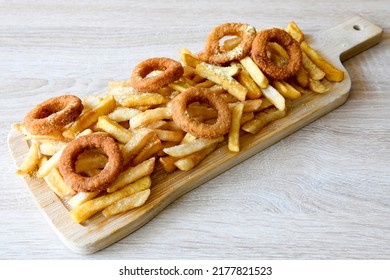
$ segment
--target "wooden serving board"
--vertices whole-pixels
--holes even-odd
[[[24,178],[27,186],[42,212],[49,223],[65,244],[72,250],[78,253],[89,254],[104,248],[125,237],[145,224],[176,199],[216,176],[236,165],[343,104],[347,100],[351,86],[351,78],[341,62],[357,54],[378,43],[381,39],[382,29],[366,20],[357,16],[331,28],[306,39],[310,45],[317,50],[335,66],[345,71],[345,78],[342,82],[333,84],[331,90],[325,94],[315,94],[305,95],[301,98],[293,102],[291,109],[286,117],[274,122],[255,135],[246,134],[241,139],[241,152],[233,153],[227,149],[227,145],[223,145],[210,155],[194,169],[186,172],[178,171],[168,175],[162,172],[157,172],[153,176],[152,192],[146,204],[129,212],[108,218],[104,218],[101,214],[95,216],[82,225],[73,221],[69,214],[65,204],[51,191],[43,180]],[[8,145],[18,167],[21,163],[29,150],[27,144],[19,133],[11,131],[8,137]]]

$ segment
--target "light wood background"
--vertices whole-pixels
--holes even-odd
[[[0,154],[0,259],[234,259],[390,259],[390,52],[389,20],[390,6],[388,1],[325,1],[314,5],[315,1],[202,1],[97,1],[0,1]],[[44,220],[22,180],[15,175],[15,166],[5,141],[12,123],[21,121],[26,113],[37,103],[52,96],[71,92],[79,96],[105,92],[109,80],[127,79],[133,67],[143,59],[158,56],[178,58],[177,52],[182,46],[197,52],[203,48],[206,36],[214,26],[226,22],[246,22],[258,27],[283,27],[293,19],[307,35],[331,27],[355,15],[360,15],[383,28],[385,32],[381,43],[344,63],[352,78],[351,98],[343,106],[180,198],[142,228],[114,245],[92,255],[79,255],[66,248]]]

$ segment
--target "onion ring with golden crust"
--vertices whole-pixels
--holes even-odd
[[[241,59],[247,56],[250,52],[252,45],[252,43],[256,35],[256,29],[250,25],[246,24],[238,23],[225,23],[214,28],[207,38],[205,50],[203,53],[199,54],[200,59],[212,64],[225,64],[231,61]],[[242,38],[241,42],[233,49],[229,51],[222,51],[219,45],[219,40],[226,36],[237,36]]]
[[[284,80],[297,74],[301,67],[302,63],[302,52],[298,43],[292,36],[285,31],[277,28],[272,29],[264,30],[258,33],[252,44],[252,56],[254,61],[259,67],[262,71],[270,77],[277,80]],[[271,59],[267,56],[267,52],[266,47],[269,42],[275,42],[282,46],[287,52],[289,56],[289,60],[287,65],[283,67],[278,66],[273,63]]]
[[[193,135],[198,138],[216,138],[224,135],[229,132],[231,121],[231,114],[227,102],[217,93],[205,88],[197,88],[193,87],[184,91],[173,99],[172,104],[172,114],[174,122],[178,125],[185,131]],[[196,120],[189,117],[187,113],[187,106],[194,102],[206,103],[217,111],[217,121],[213,124],[209,124],[201,123]]]
[[[115,180],[122,170],[123,157],[118,146],[113,138],[105,136],[92,134],[80,137],[69,143],[63,151],[59,163],[59,170],[65,181],[68,185],[78,192],[83,191],[83,192],[98,191],[104,190],[107,186]],[[108,162],[102,171],[95,176],[91,177],[86,177],[76,173],[76,163],[78,156],[86,150],[100,147],[108,157]]]
[[[81,113],[83,109],[83,105],[81,100],[77,96],[71,95],[62,95],[64,96],[54,97],[49,99],[43,102],[38,105],[27,114],[24,119],[24,125],[29,133],[42,135],[51,133],[56,131],[60,131],[64,126],[74,121]]]
[[[159,89],[167,86],[173,82],[177,80],[183,75],[184,71],[182,65],[178,62],[172,59],[168,58],[152,58],[143,61],[136,66],[133,71],[130,80],[130,85],[137,90],[143,92],[154,92]],[[163,72],[155,76],[151,77],[147,77],[147,75],[156,70],[163,71]]]

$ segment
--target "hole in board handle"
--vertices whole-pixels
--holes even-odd
[[[362,28],[358,25],[354,25],[353,28],[355,30],[360,31],[361,29]]]

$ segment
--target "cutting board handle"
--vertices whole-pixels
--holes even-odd
[[[380,42],[383,33],[383,29],[367,20],[359,16],[355,16],[333,27],[317,33],[312,39],[315,42],[320,44],[318,47],[327,49],[332,51],[333,54],[339,54],[342,62],[358,54]]]

